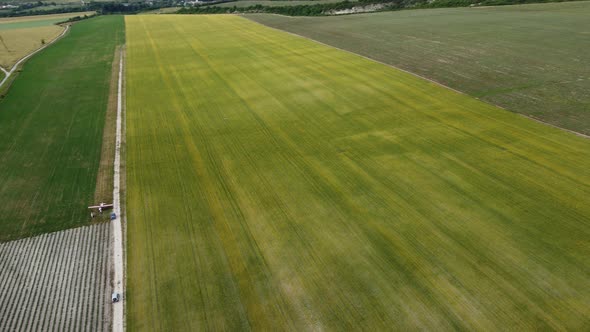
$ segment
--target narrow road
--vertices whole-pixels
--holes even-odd
[[[121,297],[120,301],[113,304],[113,332],[124,332],[124,305],[125,301],[124,268],[124,253],[123,255],[124,246],[123,231],[121,218],[120,193],[120,159],[122,128],[122,94],[123,72],[123,66],[124,58],[122,49],[120,53],[120,57],[118,83],[117,110],[116,131],[116,141],[115,150],[114,171],[113,210],[117,217],[112,221],[113,229],[113,241],[114,269],[113,292],[119,293]]]
[[[0,82],[0,88],[1,88],[17,68],[22,63],[37,53],[41,51],[54,43],[60,39],[69,31],[70,25],[66,25],[66,27],[62,33],[56,38],[49,43],[46,44],[42,47],[30,53],[24,57],[22,58],[8,71],[5,68],[1,67],[0,68],[5,74],[5,75],[4,79]]]

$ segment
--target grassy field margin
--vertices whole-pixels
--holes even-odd
[[[100,203],[100,202],[113,203],[113,175],[114,169],[113,165],[115,156],[116,130],[117,108],[117,101],[118,95],[117,88],[121,46],[117,46],[114,55],[114,60],[112,64],[112,71],[109,91],[109,97],[107,107],[105,114],[105,123],[103,131],[103,138],[102,142],[100,162],[97,174],[95,194],[93,202]],[[108,215],[104,214],[103,218],[108,221]]]
[[[105,16],[87,20],[74,25],[69,35],[29,60],[0,104],[0,174],[0,198],[4,203],[0,208],[0,241],[4,241],[87,224],[91,221],[86,207],[93,202],[100,159],[106,108],[108,103],[113,56],[116,46],[124,41],[123,17],[119,16]]]

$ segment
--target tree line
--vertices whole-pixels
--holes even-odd
[[[558,2],[567,1],[565,0],[433,0],[361,0],[354,2],[345,0],[337,3],[321,3],[304,5],[284,6],[267,6],[259,4],[246,7],[239,7],[235,6],[231,7],[209,6],[205,5],[190,7],[184,7],[177,12],[180,14],[214,14],[237,13],[269,13],[293,16],[319,16],[330,15],[335,11],[349,9],[371,5],[380,4],[384,5],[377,11],[386,11],[407,9],[414,8],[437,8],[458,7],[507,5],[533,3]]]
[[[11,11],[0,13],[0,17],[12,17],[57,14],[75,12],[95,11],[99,14],[133,14],[148,10],[152,10],[167,7],[171,7],[177,5],[175,1],[163,0],[165,1],[141,2],[134,2],[128,3],[111,1],[113,2],[90,2],[84,5],[74,6],[62,6],[54,8],[40,10],[35,8],[41,5],[52,4],[40,2],[22,5]]]

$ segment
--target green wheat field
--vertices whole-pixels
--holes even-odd
[[[387,66],[289,34],[277,31],[237,16],[160,16],[126,16],[127,57],[126,61],[128,264],[127,318],[129,330],[349,330],[504,330],[589,329],[590,321],[590,141],[503,110]]]

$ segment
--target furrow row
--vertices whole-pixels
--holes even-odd
[[[39,330],[50,331],[104,331],[110,326],[108,305],[110,289],[109,272],[110,238],[111,234],[109,222],[96,225],[78,228],[0,244],[0,320],[0,331],[35,331]]]

